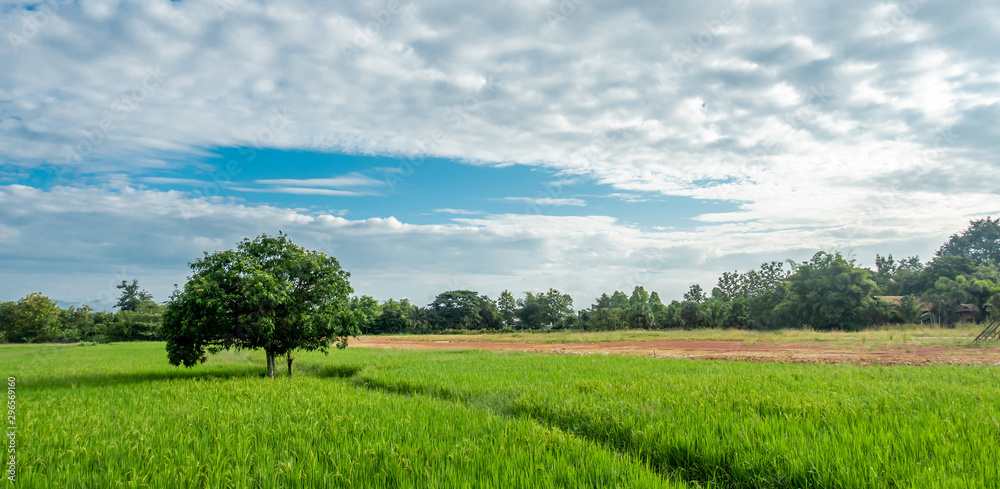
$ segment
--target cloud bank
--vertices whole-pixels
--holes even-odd
[[[40,4],[0,1],[0,163],[4,164],[0,229],[7,296],[62,283],[98,283],[116,267],[132,266],[149,273],[159,292],[183,277],[183,264],[211,247],[230,248],[240,237],[280,228],[318,246],[334,246],[351,266],[360,290],[385,296],[413,296],[453,286],[530,289],[563,286],[581,301],[626,279],[675,292],[694,282],[708,283],[722,270],[832,247],[926,255],[970,219],[1000,212],[996,183],[1000,94],[998,4],[982,1],[954,4],[929,0],[874,4],[867,2],[716,1],[687,3],[550,1],[494,4],[418,1],[333,2],[48,0]],[[190,164],[220,147],[272,148],[413,158],[431,156],[477,165],[527,165],[610,186],[615,194],[638,202],[653,194],[732,202],[738,210],[701,214],[689,230],[664,231],[591,212],[587,202],[574,196],[511,197],[542,212],[484,215],[466,207],[441,208],[439,223],[414,225],[388,215],[365,221],[253,202],[254,195],[272,193],[339,196],[391,193],[363,175],[310,179],[268,179],[246,186],[246,201],[213,198],[180,188],[187,183],[148,173]],[[44,189],[17,180],[26,170],[51,167],[54,184]],[[575,216],[547,216],[554,207],[578,209]],[[178,184],[177,191],[153,191],[142,184]]]

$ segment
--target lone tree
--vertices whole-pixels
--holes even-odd
[[[230,349],[263,349],[266,353],[268,377],[275,378],[275,356],[286,354],[289,374],[292,375],[293,349],[324,351],[336,339],[338,349],[346,348],[348,336],[359,336],[359,318],[348,309],[348,298],[353,291],[348,282],[349,273],[343,270],[335,258],[294,245],[285,234],[272,237],[265,234],[253,240],[245,239],[235,249],[208,254],[190,265],[194,273],[183,287],[172,294],[163,317],[162,331],[167,341],[168,358],[171,364],[190,367],[207,359],[206,351],[213,353]]]
[[[124,280],[120,284],[115,287],[122,290],[122,294],[115,305],[119,310],[128,311],[139,311],[141,306],[148,303],[153,302],[153,298],[151,294],[144,290],[140,290],[137,279],[133,279],[131,284]]]

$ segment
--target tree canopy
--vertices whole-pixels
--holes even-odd
[[[123,292],[115,306],[120,310],[125,311],[139,311],[141,307],[151,303],[155,304],[152,299],[152,295],[148,292],[139,288],[137,278],[130,283],[124,280],[116,287]]]
[[[552,328],[560,328],[565,327],[567,322],[575,317],[572,298],[568,294],[564,294],[554,288],[550,288],[546,293],[536,293],[526,292],[524,299],[518,299],[520,327],[529,329]]]
[[[60,319],[60,310],[53,301],[40,293],[36,292],[29,294],[8,308],[10,319],[10,327],[4,332],[8,341],[15,342],[46,342],[60,339],[61,324]]]
[[[785,280],[787,295],[778,308],[793,325],[808,325],[817,329],[828,330],[838,329],[857,330],[869,324],[869,309],[876,303],[872,295],[877,285],[871,280],[869,271],[855,267],[853,260],[846,259],[839,253],[818,252],[808,261],[797,265],[794,273]]]
[[[963,233],[954,235],[937,251],[937,256],[966,256],[978,265],[986,265],[991,262],[1000,263],[1000,219],[992,220],[990,216],[985,219],[981,219],[970,222],[970,226]]]
[[[268,377],[274,377],[276,355],[287,355],[289,376],[292,372],[292,352],[297,349],[325,351],[335,339],[339,348],[347,347],[347,337],[359,335],[359,316],[349,310],[348,299],[353,291],[348,282],[349,273],[343,270],[335,258],[297,246],[284,233],[273,237],[265,234],[253,240],[245,239],[237,245],[237,249],[205,254],[203,258],[190,264],[193,274],[182,289],[175,290],[164,312],[162,330],[167,342],[168,360],[175,365],[192,366],[207,359],[206,352],[216,352],[226,349],[262,349],[266,352]]]
[[[496,327],[500,321],[499,313],[495,304],[489,297],[481,295],[477,292],[468,290],[453,290],[440,293],[429,306],[434,313],[434,321],[442,326],[447,325],[457,329],[491,329]]]

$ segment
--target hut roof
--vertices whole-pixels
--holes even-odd
[[[970,313],[977,314],[981,312],[979,308],[974,304],[960,304],[955,310],[956,313]]]

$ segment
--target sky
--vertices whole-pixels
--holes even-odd
[[[993,1],[689,1],[534,0],[490,3],[449,1],[53,0],[34,2],[0,0],[0,300],[14,300],[36,290],[60,301],[112,306],[119,293],[114,285],[135,278],[161,302],[190,274],[187,264],[212,251],[234,248],[242,238],[284,232],[297,244],[333,255],[350,272],[355,293],[427,303],[444,290],[471,289],[492,296],[555,288],[572,295],[576,309],[588,307],[601,293],[641,286],[675,300],[695,282],[709,290],[724,271],[746,270],[770,260],[805,260],[818,251],[840,251],[871,267],[876,253],[930,259],[941,244],[979,218],[1000,215],[1000,123],[1000,5]]]

